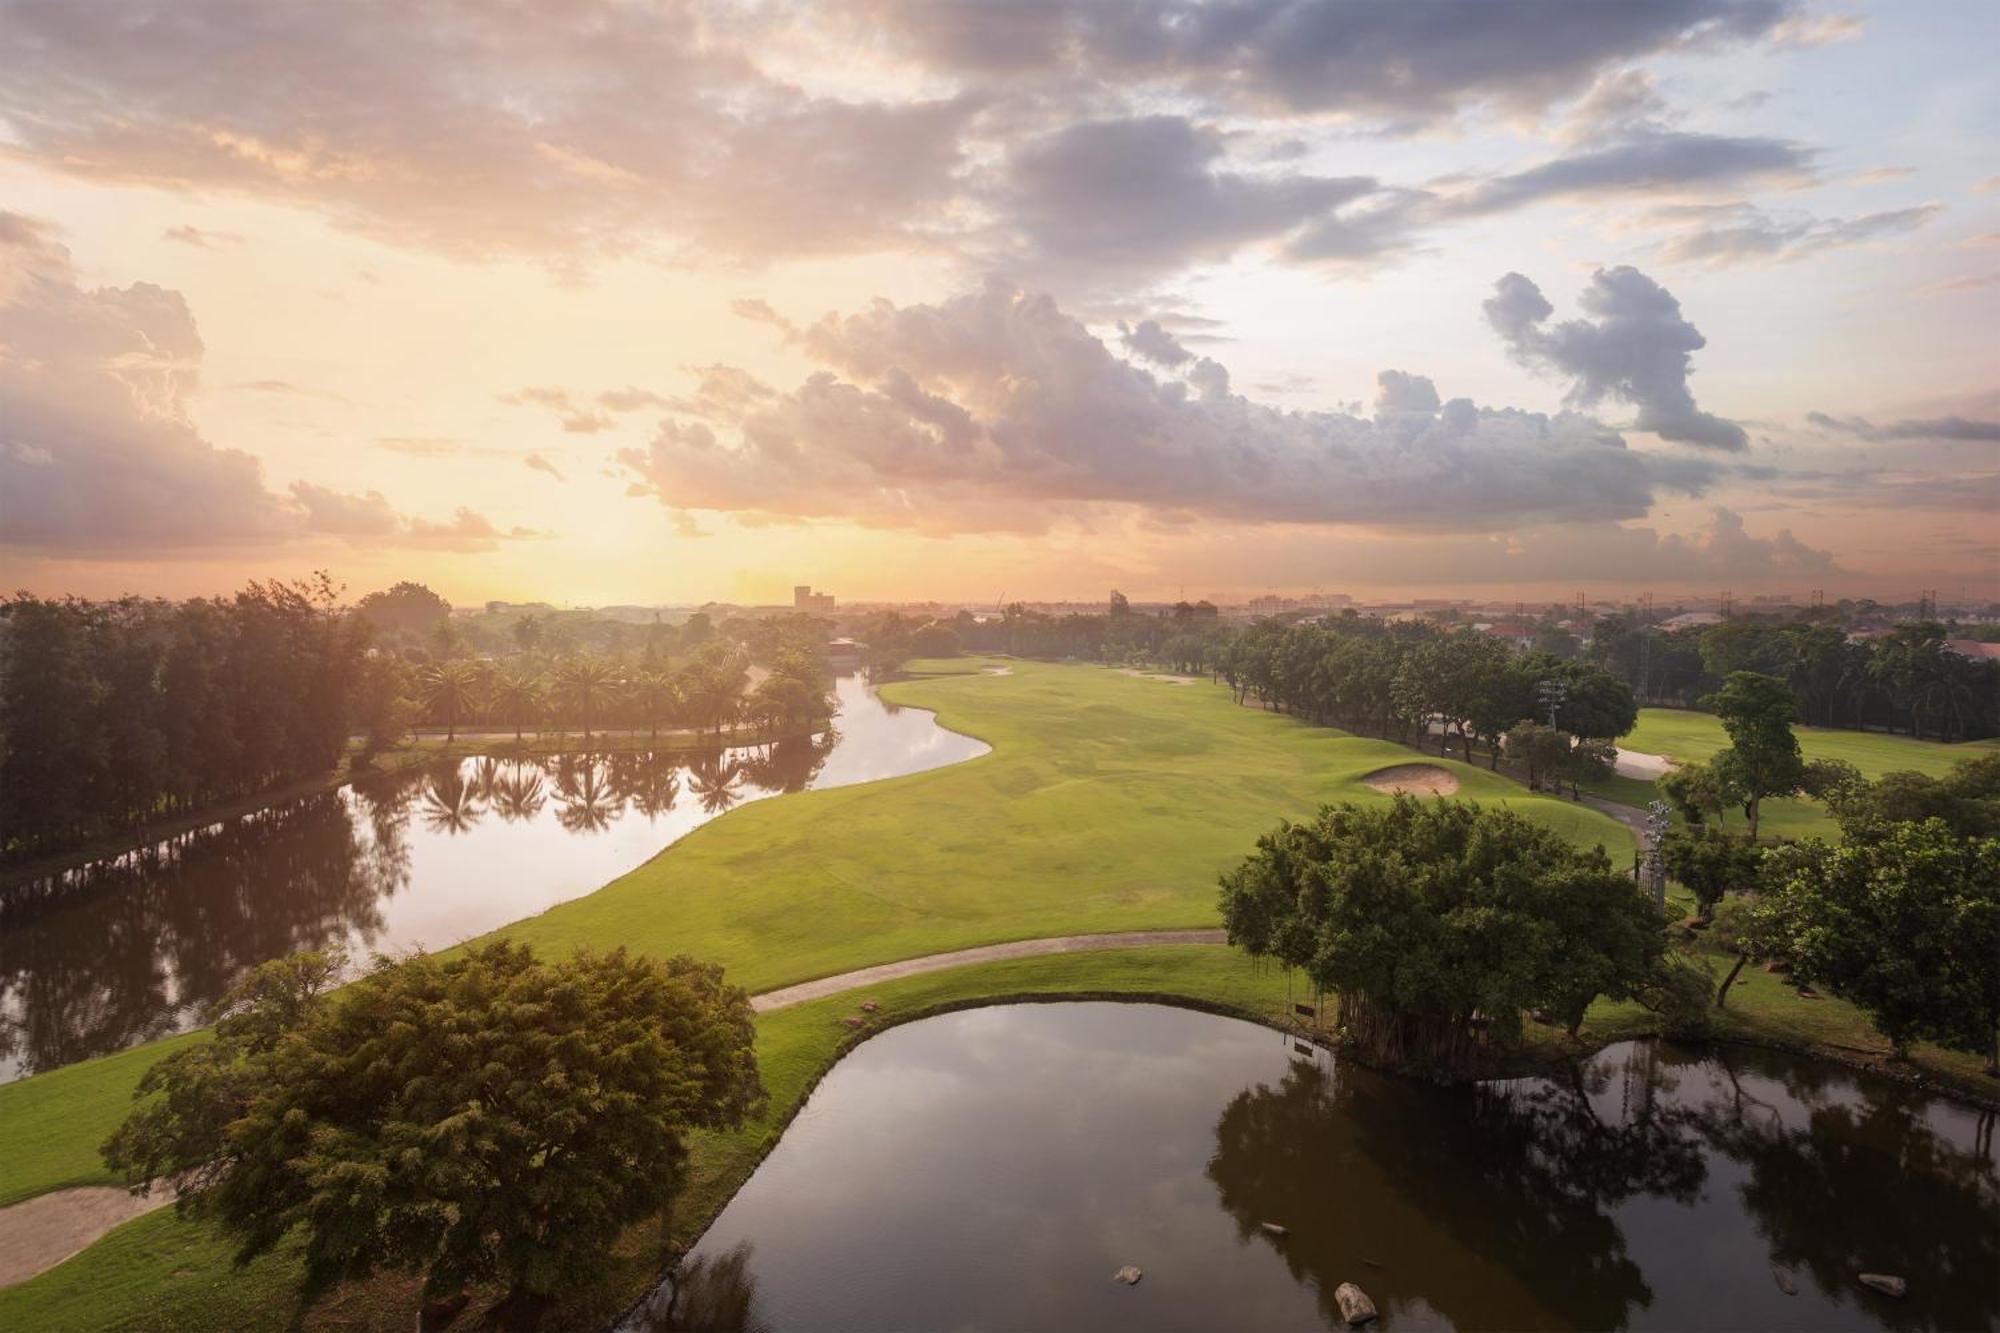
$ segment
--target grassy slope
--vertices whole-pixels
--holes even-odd
[[[1888,772],[1913,770],[1940,777],[1958,761],[1991,752],[1997,745],[1991,741],[1952,745],[1883,734],[1807,727],[1796,728],[1806,759],[1840,759],[1856,765],[1866,778],[1875,779]],[[1682,762],[1705,762],[1728,745],[1727,735],[1714,715],[1684,710],[1649,708],[1640,711],[1638,727],[1618,743],[1625,749],[1668,756]],[[1836,825],[1818,802],[1802,798],[1765,801],[1760,820],[1760,836],[1796,838],[1805,836],[1836,837]],[[1601,794],[1633,805],[1654,799],[1653,783],[1623,778],[1592,788]],[[1731,815],[1728,824],[1740,826],[1740,815]]]

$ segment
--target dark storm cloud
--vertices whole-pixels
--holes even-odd
[[[1282,411],[1232,394],[1222,366],[1198,357],[1183,376],[1161,376],[1125,360],[1047,297],[995,285],[932,306],[876,303],[857,315],[827,318],[794,334],[794,342],[828,368],[788,392],[761,385],[714,400],[700,421],[665,421],[649,446],[619,455],[643,488],[673,508],[727,510],[764,518],[824,517],[927,530],[1035,529],[1103,505],[1137,506],[1146,512],[1227,520],[1485,531],[1520,523],[1613,520],[1645,514],[1659,487],[1698,493],[1718,474],[1706,461],[1641,454],[1589,417],[1478,408],[1464,399],[1421,411],[1420,376],[1387,381],[1408,409],[1371,419],[1337,413]]]
[[[1707,345],[1698,330],[1682,316],[1677,299],[1637,269],[1624,266],[1598,271],[1580,299],[1590,318],[1548,324],[1554,309],[1534,283],[1517,272],[1504,276],[1483,309],[1517,362],[1570,380],[1566,402],[1590,409],[1609,397],[1628,404],[1637,410],[1635,427],[1674,441],[1718,449],[1743,450],[1748,438],[1740,426],[1699,410],[1688,384],[1692,353]]]

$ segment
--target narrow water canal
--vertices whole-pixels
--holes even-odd
[[[701,824],[738,805],[784,792],[851,784],[938,767],[985,753],[986,744],[937,726],[933,713],[887,705],[858,677],[842,677],[834,729],[810,739],[707,752],[574,754],[538,759],[471,758],[363,779],[13,890],[0,899],[0,1083],[196,1026],[203,1009],[251,965],[299,949],[345,944],[352,953],[446,947],[597,889]]]

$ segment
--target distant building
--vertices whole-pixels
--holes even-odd
[[[1713,626],[1721,623],[1723,618],[1720,614],[1714,612],[1697,611],[1681,613],[1660,622],[1659,628],[1669,632],[1690,628]]]
[[[835,610],[836,602],[835,596],[829,593],[817,592],[809,585],[796,585],[794,589],[794,610],[818,613],[830,613]]]
[[[2000,643],[1991,643],[1968,639],[1948,639],[1944,645],[1947,650],[1959,656],[1978,661],[2000,661]]]
[[[828,665],[836,669],[853,668],[861,664],[865,646],[850,638],[836,638],[828,641],[825,646],[825,653]]]

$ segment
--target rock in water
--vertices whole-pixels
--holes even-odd
[[[1782,1270],[1772,1269],[1774,1280],[1781,1291],[1788,1296],[1797,1296],[1799,1289],[1797,1283],[1789,1274]]]
[[[1377,1310],[1368,1296],[1356,1285],[1344,1282],[1338,1286],[1335,1292],[1335,1298],[1344,1319],[1349,1326],[1357,1326],[1377,1319]]]
[[[1860,1283],[1883,1294],[1895,1297],[1901,1297],[1906,1294],[1907,1286],[1906,1281],[1900,1276],[1864,1272],[1857,1275]]]
[[[1275,1236],[1283,1237],[1288,1234],[1288,1228],[1275,1222],[1265,1221],[1260,1224],[1262,1230]]]
[[[1114,1281],[1128,1286],[1137,1284],[1143,1276],[1141,1269],[1135,1266],[1128,1265],[1119,1269],[1114,1276]]]

